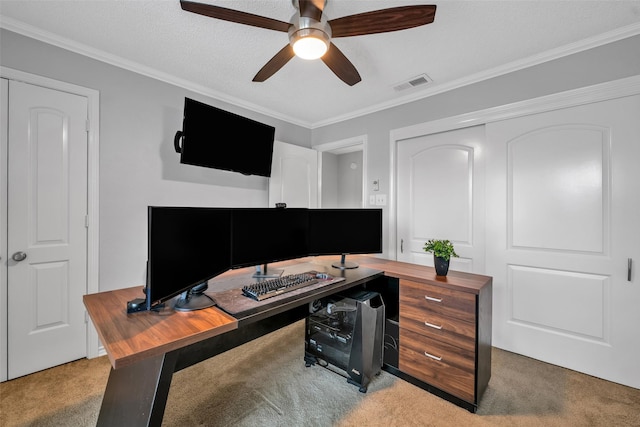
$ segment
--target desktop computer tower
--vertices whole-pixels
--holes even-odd
[[[317,300],[310,304],[310,313],[305,322],[305,361],[307,367],[318,364],[346,377],[349,383],[359,386],[359,390],[364,393],[373,376],[380,373],[383,362],[383,347],[385,308],[380,293],[358,289]]]

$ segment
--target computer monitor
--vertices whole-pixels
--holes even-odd
[[[267,263],[304,257],[308,255],[307,239],[308,219],[308,210],[303,208],[235,208],[232,215],[232,236],[231,259],[233,268],[252,266],[257,266],[255,277],[270,277],[282,275],[282,270],[267,270]]]
[[[359,267],[357,263],[344,261],[347,254],[359,254],[382,253],[382,209],[359,209],[355,208],[345,209],[335,208],[337,209],[312,209],[308,210],[309,220],[309,255],[341,255],[341,261],[333,263],[334,267],[342,269]]]
[[[231,209],[220,208],[170,207],[149,206],[148,211],[148,251],[146,295],[146,309],[149,310],[180,294],[173,309],[184,310],[203,308],[213,304],[213,300],[203,293],[206,288],[207,281],[231,268],[231,258],[229,249],[231,245]]]

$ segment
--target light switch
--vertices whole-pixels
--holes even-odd
[[[370,195],[369,198],[369,205],[376,205],[376,196],[374,195]]]

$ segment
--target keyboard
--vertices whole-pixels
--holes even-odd
[[[308,272],[297,274],[285,275],[278,278],[262,280],[243,286],[242,291],[243,295],[259,301],[304,287],[318,283],[320,279],[328,279],[327,275],[313,272]]]

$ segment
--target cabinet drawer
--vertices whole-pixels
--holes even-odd
[[[414,308],[418,310],[427,311],[437,314],[461,320],[475,324],[476,316],[476,295],[471,293],[463,292],[432,285],[405,280],[400,280],[400,312]]]
[[[402,306],[399,318],[399,326],[407,329],[429,338],[435,339],[471,352],[475,352],[476,331],[476,324],[445,316],[407,304]]]
[[[475,362],[474,353],[457,348],[438,341],[428,339],[404,328],[400,328],[399,347],[399,369],[403,372],[469,402],[475,402]]]

